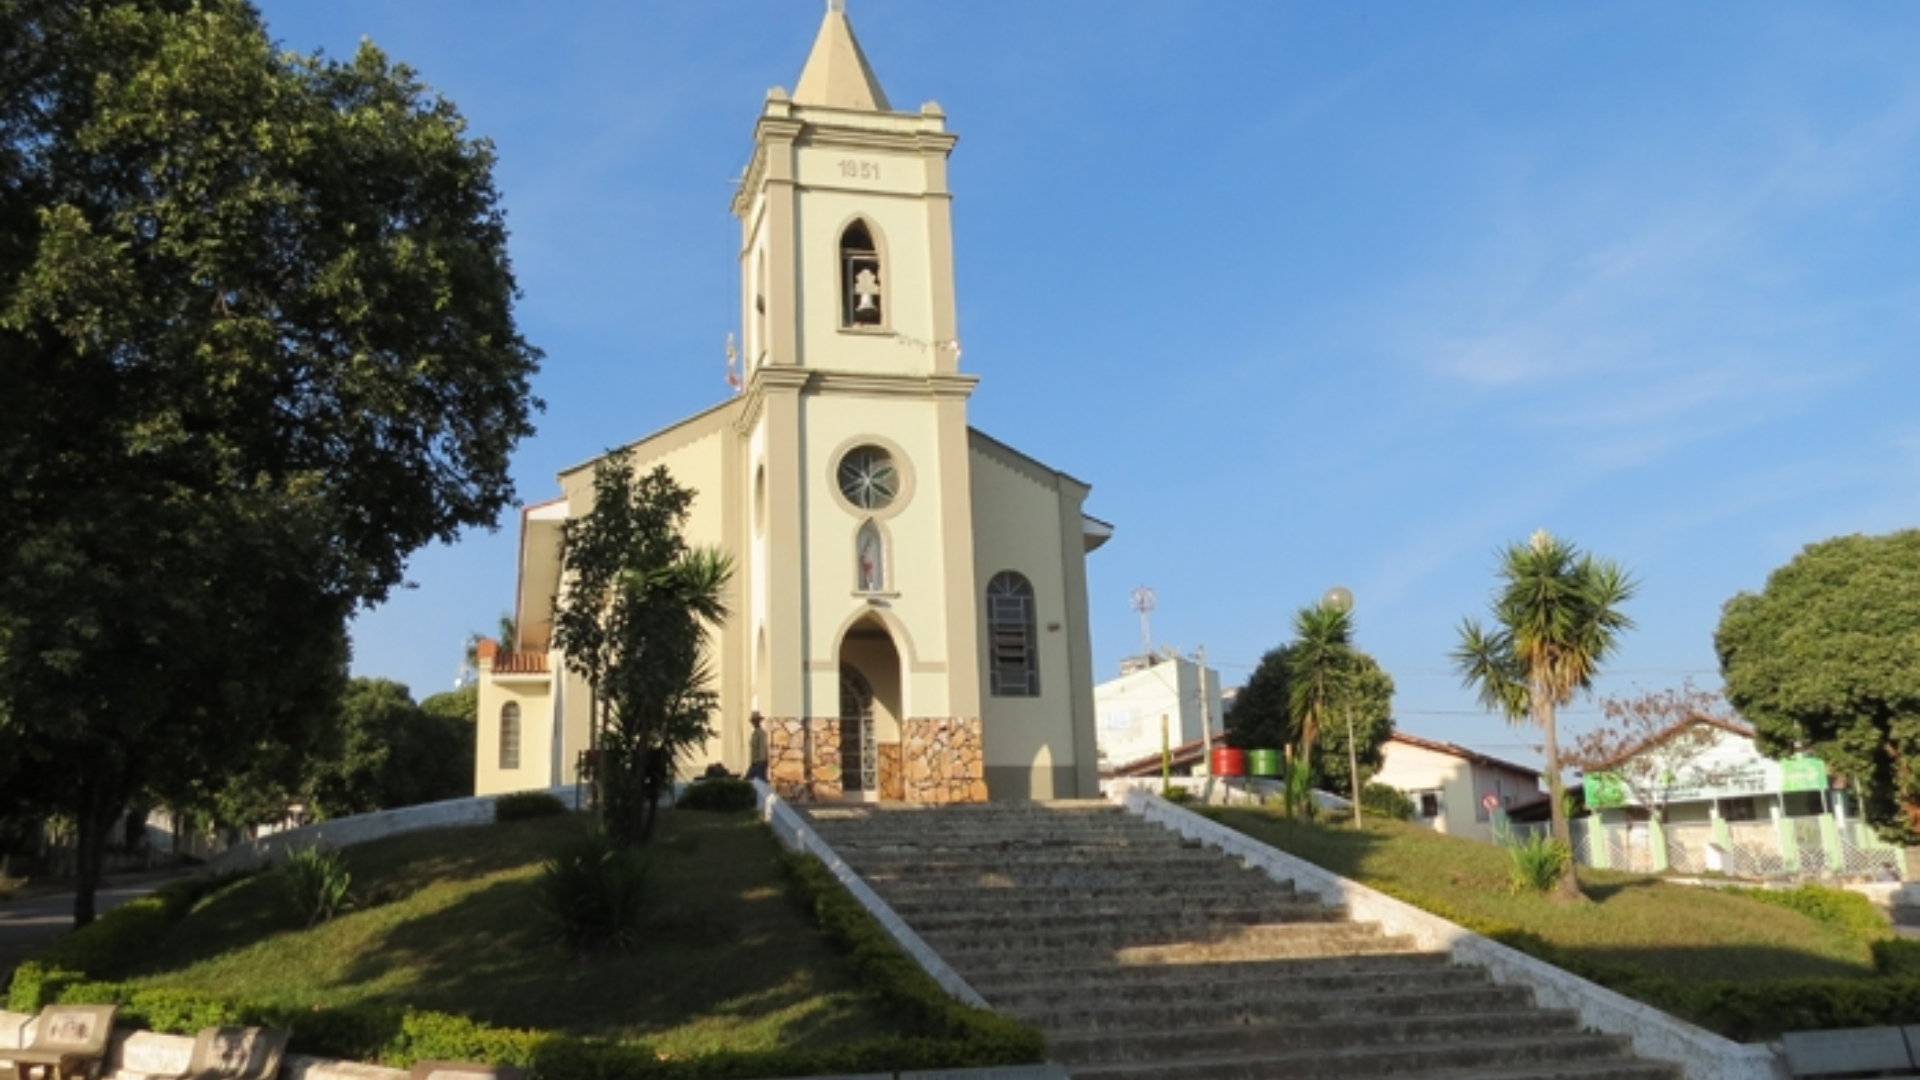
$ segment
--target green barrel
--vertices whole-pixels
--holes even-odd
[[[1248,753],[1249,774],[1256,777],[1279,777],[1282,773],[1282,758],[1281,751],[1274,749],[1250,749]]]

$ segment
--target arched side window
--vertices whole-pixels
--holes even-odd
[[[877,327],[884,324],[881,263],[877,247],[866,222],[855,220],[842,234],[839,250],[842,281],[842,325],[846,327]]]
[[[990,579],[986,592],[991,694],[995,696],[1037,697],[1040,693],[1037,651],[1037,629],[1034,592],[1029,580],[1017,572],[1005,571]]]
[[[520,766],[521,726],[520,706],[511,702],[504,705],[501,711],[500,724],[499,768],[503,770],[517,770]]]
[[[885,591],[887,576],[884,540],[875,523],[867,520],[858,531],[856,537],[856,579],[858,591],[876,593]]]

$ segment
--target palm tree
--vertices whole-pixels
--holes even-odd
[[[1540,529],[1524,544],[1513,544],[1502,552],[1496,574],[1505,582],[1492,599],[1493,630],[1487,630],[1471,618],[1462,621],[1460,645],[1452,657],[1466,685],[1477,688],[1482,705],[1500,711],[1513,723],[1534,722],[1543,733],[1554,839],[1571,851],[1571,836],[1564,806],[1555,710],[1590,688],[1601,663],[1616,649],[1619,634],[1634,625],[1620,609],[1638,586],[1618,564],[1591,556]],[[1567,860],[1556,888],[1556,897],[1572,900],[1582,897],[1572,861]]]
[[[497,642],[502,652],[517,652],[517,624],[512,612],[502,612],[498,618],[497,627]],[[464,683],[467,676],[478,672],[478,643],[485,639],[485,635],[477,630],[469,633],[465,643],[459,683]]]
[[[1328,721],[1331,705],[1344,697],[1345,680],[1352,665],[1351,612],[1324,604],[1302,608],[1294,618],[1295,641],[1289,644],[1290,689],[1288,706],[1291,723],[1297,737],[1299,759],[1309,761],[1323,725]]]

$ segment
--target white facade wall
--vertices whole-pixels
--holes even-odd
[[[1225,735],[1219,673],[1208,668],[1205,673],[1205,709],[1202,705],[1202,670],[1196,662],[1180,656],[1097,685],[1094,690],[1099,752],[1103,768],[1124,764],[1162,751],[1163,720],[1169,748],[1202,739],[1206,724],[1202,716],[1210,718],[1215,738]]]

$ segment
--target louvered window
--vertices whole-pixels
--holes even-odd
[[[1022,575],[1009,571],[995,575],[989,583],[986,596],[991,692],[993,696],[1037,697],[1040,693],[1034,592],[1030,582]]]
[[[520,767],[521,721],[519,704],[509,703],[502,707],[500,722],[499,768],[503,770],[514,770]]]

